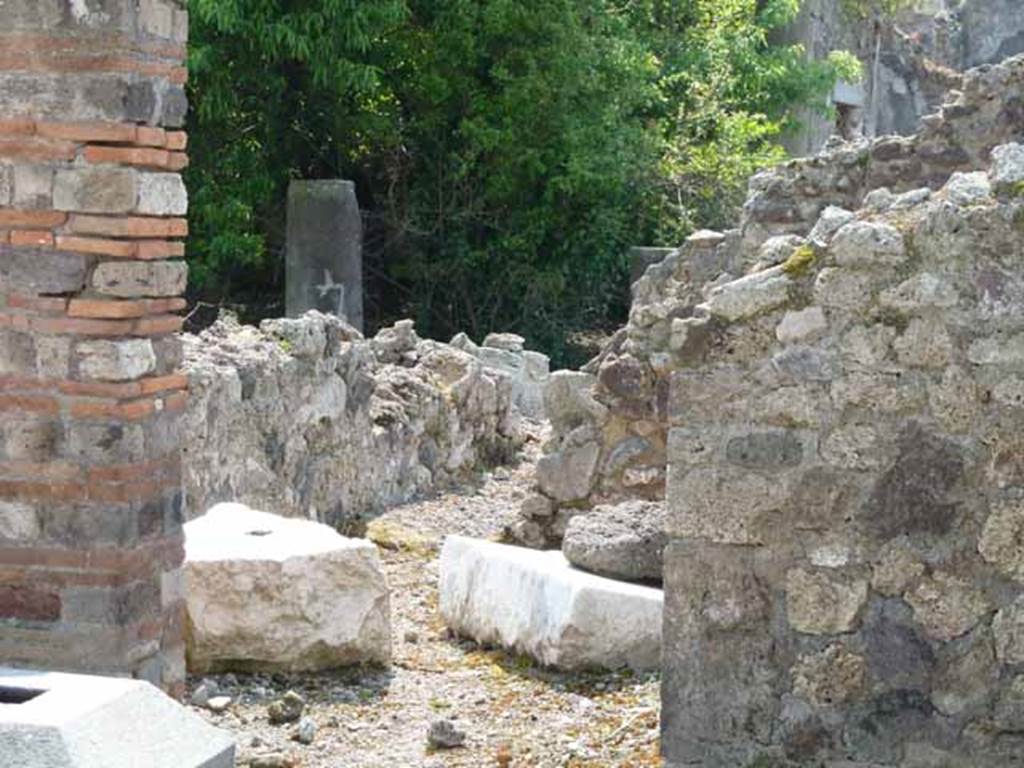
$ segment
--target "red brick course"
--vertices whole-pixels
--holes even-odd
[[[181,462],[177,450],[168,455],[167,434],[187,404],[187,377],[168,373],[174,354],[167,344],[154,345],[159,374],[115,382],[82,378],[84,372],[116,379],[146,368],[120,359],[123,350],[140,348],[138,340],[180,332],[185,300],[175,295],[185,280],[183,264],[123,264],[183,259],[188,226],[184,217],[100,214],[95,211],[155,210],[152,203],[132,202],[132,182],[141,192],[146,169],[170,174],[188,166],[186,132],[179,130],[181,85],[186,82],[185,45],[118,31],[115,17],[97,17],[97,27],[0,34],[0,72],[17,72],[38,82],[84,73],[115,88],[151,80],[174,96],[152,106],[82,93],[91,110],[79,112],[78,100],[67,104],[67,120],[5,115],[0,121],[0,166],[26,167],[38,177],[36,201],[17,208],[0,205],[0,243],[28,275],[0,287],[0,331],[4,338],[0,382],[0,422],[18,427],[0,431],[0,501],[17,501],[39,517],[39,538],[0,538],[0,658],[17,661],[133,675],[156,655],[163,656],[167,691],[183,693],[184,613],[182,604],[164,605],[160,593],[161,574],[180,569],[184,555],[181,537]],[[71,591],[83,587],[113,590],[110,610],[85,604]],[[108,195],[93,195],[85,179],[123,179]],[[75,119],[95,114],[140,115],[138,122]],[[5,30],[10,12],[0,2],[0,30]],[[41,165],[53,170],[50,183],[33,168]],[[33,259],[39,259],[39,281],[31,275]],[[51,622],[61,622],[59,633],[45,629]],[[117,281],[121,271],[134,280]],[[175,35],[183,31],[175,17]]]

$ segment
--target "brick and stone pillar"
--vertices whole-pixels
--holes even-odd
[[[184,286],[187,195],[179,173],[186,165],[184,69],[187,17],[182,0],[5,0],[0,3],[0,663],[137,676],[179,693],[184,679],[181,572],[183,553],[178,424],[186,399],[186,379],[178,373]]]

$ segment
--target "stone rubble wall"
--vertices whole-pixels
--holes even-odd
[[[670,393],[666,634],[663,739],[670,766],[833,765],[1007,767],[1024,750],[1024,547],[1024,145],[1012,144],[993,150],[993,171],[955,174],[940,191],[906,205],[890,200],[842,217],[826,216],[813,242],[785,262],[715,287],[693,311],[691,327],[707,335],[702,351],[676,367]]]
[[[806,235],[827,205],[834,205],[850,209],[859,208],[867,192],[886,187],[898,193],[925,186],[935,189],[943,185],[953,172],[987,167],[992,147],[1024,137],[1024,56],[1015,57],[998,65],[981,67],[965,72],[960,91],[953,91],[939,110],[923,119],[919,133],[909,137],[887,136],[868,141],[831,145],[818,156],[796,159],[752,177],[740,224],[745,254],[754,254],[769,237],[785,234]]]
[[[192,394],[184,422],[184,466],[188,518],[197,517],[218,502],[233,501],[286,516],[311,518],[348,532],[359,531],[363,522],[377,512],[510,457],[523,441],[519,412],[514,406],[515,382],[508,373],[457,347],[417,338],[411,321],[403,321],[368,340],[337,317],[311,312],[300,318],[267,320],[257,329],[225,318],[197,336],[185,336],[185,364]],[[505,359],[526,368],[529,353],[505,351]]]
[[[174,694],[184,691],[182,500],[178,426],[187,398],[178,339],[187,269],[184,260],[188,198],[179,173],[188,163],[184,130],[188,15],[181,0],[6,0],[0,4],[0,574],[0,658],[10,664],[140,677]]]
[[[723,283],[737,276],[780,265],[800,250],[809,248],[846,221],[861,204],[907,209],[929,198],[954,172],[987,167],[993,146],[1024,137],[1024,55],[998,65],[966,72],[964,90],[927,121],[918,135],[842,145],[812,158],[795,160],[753,177],[740,229],[721,233],[700,231],[634,284],[630,321],[583,370],[554,372],[544,393],[553,430],[537,472],[537,493],[525,500],[520,517],[509,532],[511,538],[532,547],[558,546],[572,516],[595,506],[631,499],[664,499],[669,395],[672,373],[701,355],[715,342],[709,326],[693,312]]]
[[[916,132],[921,119],[939,108],[947,91],[960,87],[961,73],[970,68],[997,63],[1024,52],[1024,5],[1015,0],[920,0],[882,25],[877,72],[875,66],[875,31],[872,19],[859,20],[844,9],[845,0],[805,0],[797,20],[778,35],[781,42],[802,44],[812,60],[823,60],[834,50],[852,51],[863,63],[864,82],[854,87],[864,95],[864,105],[859,111],[861,126],[869,136],[910,135]],[[821,149],[836,130],[836,118],[806,108],[799,116],[802,127],[784,140],[793,155],[811,155]]]

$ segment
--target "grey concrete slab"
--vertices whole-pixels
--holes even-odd
[[[135,680],[0,668],[0,768],[185,768],[234,768],[236,746],[232,737],[210,725],[147,682]]]

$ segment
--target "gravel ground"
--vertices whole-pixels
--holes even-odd
[[[391,510],[371,525],[370,536],[379,543],[392,592],[394,659],[391,669],[354,669],[318,675],[226,675],[207,678],[204,690],[232,699],[223,712],[211,712],[209,705],[193,707],[206,718],[238,736],[240,765],[255,768],[484,768],[575,768],[658,767],[659,676],[628,673],[566,674],[538,668],[530,661],[450,636],[437,612],[438,548],[447,533],[495,539],[515,516],[519,501],[527,493],[542,434],[536,429],[517,466],[495,470],[474,484]],[[291,689],[306,701],[302,721],[271,725],[268,706]],[[446,719],[467,736],[463,746],[452,749],[434,748],[427,739],[431,725]],[[300,730],[307,738],[316,730],[310,745],[298,742]],[[192,679],[191,693],[205,681]]]

